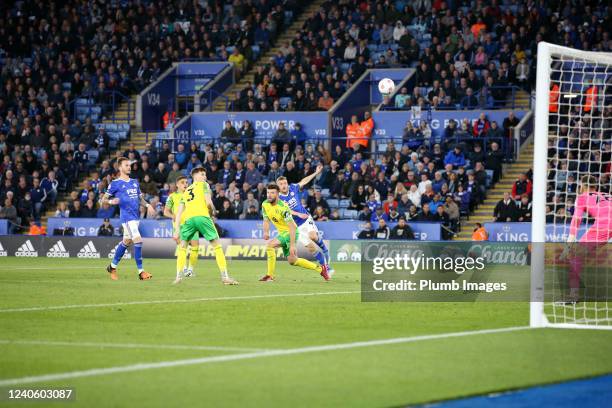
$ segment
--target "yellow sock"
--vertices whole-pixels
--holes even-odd
[[[275,271],[276,259],[276,250],[273,248],[267,248],[266,252],[267,254],[267,266],[268,270],[267,275],[272,276],[274,276]]]
[[[195,269],[195,266],[198,260],[199,252],[199,248],[197,247],[190,247],[189,258],[188,269],[192,269],[191,270]]]
[[[224,254],[223,249],[220,244],[217,244],[214,248],[216,262],[219,269],[222,275],[227,274],[227,266],[226,259]]]
[[[177,251],[177,276],[179,275],[183,272],[186,262],[186,254],[187,250],[186,247],[181,247],[183,246],[179,245]]]
[[[298,266],[307,269],[313,270],[320,273],[322,270],[321,266],[302,258],[298,258],[294,264],[296,266]]]

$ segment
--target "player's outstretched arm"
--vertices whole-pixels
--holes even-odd
[[[174,215],[170,209],[166,204],[164,207],[163,214],[164,216],[173,220],[174,222]]]
[[[107,203],[110,205],[116,205],[119,203],[119,199],[117,198],[112,198],[112,197],[108,192],[104,194],[100,200],[101,204],[105,204]]]
[[[301,189],[302,189],[308,184],[318,175],[322,172],[323,168],[324,168],[323,165],[319,164],[316,169],[316,171],[312,174],[303,178],[298,184],[300,188]]]
[[[291,214],[295,216],[297,216],[303,219],[307,219],[309,216],[309,215],[305,213],[301,213],[294,210],[291,210]]]

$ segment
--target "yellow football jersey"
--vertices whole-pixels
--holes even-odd
[[[176,215],[177,211],[183,195],[184,194],[179,192],[175,192],[171,194],[170,194],[166,201],[165,205],[170,211],[173,215]],[[180,221],[180,225],[184,224],[185,218],[185,211],[184,211]]]
[[[181,222],[188,220],[190,218],[198,216],[203,216],[210,217],[209,211],[206,200],[206,194],[210,194],[210,189],[207,182],[194,182],[186,189],[182,196],[181,201],[185,207],[182,217]]]
[[[262,205],[262,215],[265,220],[269,220],[276,228],[279,233],[289,233],[289,223],[294,223],[289,206],[283,201],[279,199],[274,206],[267,200],[264,201]]]

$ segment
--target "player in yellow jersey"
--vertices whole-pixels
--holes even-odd
[[[176,191],[168,196],[164,209],[164,216],[172,219],[174,224],[175,216],[177,212],[182,196],[188,185],[187,177],[181,176],[176,179]],[[179,273],[177,272],[175,283],[181,282],[182,277],[190,277],[195,276],[194,271],[199,255],[199,239],[194,239],[189,242],[189,254],[187,258],[187,265],[185,269]],[[184,213],[181,221],[179,219],[179,225],[184,224]]]
[[[214,249],[215,256],[217,265],[221,274],[222,284],[229,285],[235,285],[239,283],[229,276],[227,270],[227,265],[224,253],[219,241],[219,236],[210,214],[215,212],[214,206],[211,199],[210,189],[206,179],[206,173],[204,168],[200,167],[196,167],[191,171],[192,183],[185,191],[182,196],[174,222],[174,239],[179,243],[179,247],[177,255],[177,275],[184,269],[186,261],[186,248],[188,242],[201,236],[210,242]],[[180,225],[181,220],[185,221]]]
[[[263,202],[262,206],[263,224],[263,231],[264,239],[267,240],[267,263],[268,269],[267,274],[260,279],[260,281],[269,282],[273,281],[274,277],[276,261],[276,248],[281,247],[290,264],[318,272],[327,281],[330,279],[326,265],[318,265],[310,261],[297,256],[296,244],[299,234],[297,230],[297,226],[294,221],[291,214],[291,210],[285,202],[279,199],[279,186],[273,182],[267,185],[267,200]],[[274,239],[270,239],[270,222],[274,225],[278,232],[278,236]]]

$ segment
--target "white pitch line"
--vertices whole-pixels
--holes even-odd
[[[30,345],[53,346],[85,347],[106,348],[148,349],[190,350],[225,351],[248,352],[261,351],[270,351],[270,349],[233,347],[219,346],[178,345],[152,344],[122,343],[109,343],[87,342],[54,341],[32,340],[0,340],[0,345]]]
[[[141,371],[154,369],[207,364],[270,357],[351,349],[357,348],[389,345],[450,338],[462,337],[475,335],[501,333],[526,330],[531,328],[528,326],[500,328],[438,334],[365,341],[305,347],[299,348],[274,350],[258,352],[207,357],[150,363],[141,363],[124,366],[119,366],[50,374],[0,380],[0,387],[55,381],[112,374]]]
[[[182,299],[153,300],[124,302],[96,304],[56,305],[58,306],[44,306],[4,309],[0,309],[0,313],[39,311],[74,309],[89,308],[110,307],[134,305],[162,304],[183,303],[190,303],[212,301],[243,300],[288,297],[321,296],[330,295],[353,294],[361,292],[359,291],[336,291],[332,292],[289,293],[279,294],[255,295],[235,296],[219,297]]]

